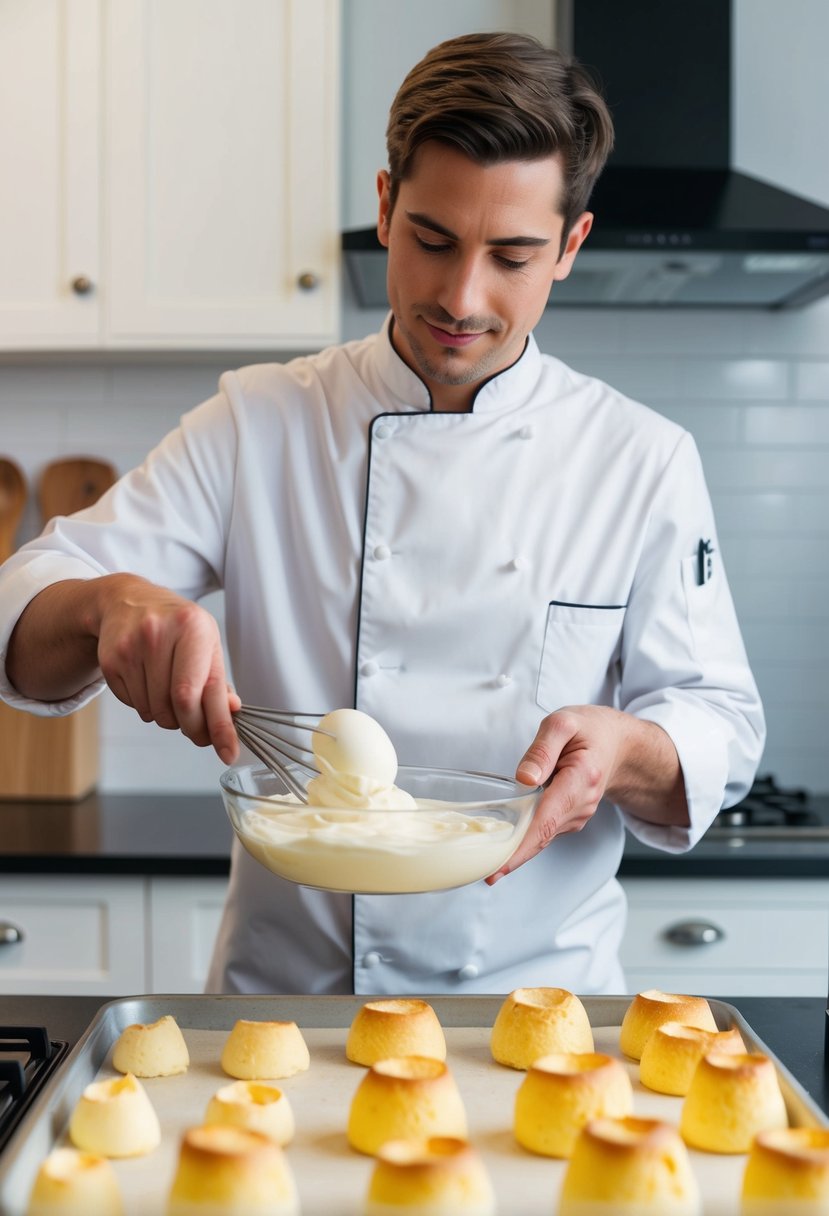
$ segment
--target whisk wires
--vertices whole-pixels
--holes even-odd
[[[303,803],[307,803],[307,792],[305,786],[292,771],[292,767],[304,770],[310,777],[318,775],[313,749],[284,736],[284,729],[291,729],[302,732],[323,734],[334,739],[333,733],[318,727],[322,715],[283,711],[243,704],[233,716],[235,728],[240,739],[251,752],[282,780],[288,789]]]

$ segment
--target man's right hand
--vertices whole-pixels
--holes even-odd
[[[235,761],[240,747],[230,714],[240,706],[240,699],[228,685],[219,630],[214,618],[197,604],[137,576],[120,574],[56,584],[37,595],[21,616],[11,640],[7,665],[8,676],[22,694],[43,700],[63,698],[85,686],[98,667],[117,698],[137,711],[142,719],[168,729],[177,729],[199,746],[212,746],[225,764]],[[51,681],[36,656],[51,652]]]

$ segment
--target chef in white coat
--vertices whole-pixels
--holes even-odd
[[[222,376],[216,396],[183,417],[181,425],[94,507],[55,522],[7,562],[0,575],[0,692],[9,703],[47,715],[72,711],[107,686],[143,718],[213,747],[227,763],[239,755],[231,714],[237,706],[215,621],[196,602],[211,589],[224,588],[227,644],[235,688],[246,702],[315,711],[353,705],[375,717],[390,733],[402,763],[498,771],[548,785],[527,839],[498,875],[454,891],[402,896],[348,896],[283,883],[235,845],[229,892],[209,980],[210,990],[314,993],[505,992],[519,985],[555,985],[586,993],[623,991],[617,951],[624,927],[624,897],[615,879],[626,826],[638,839],[672,852],[691,848],[722,805],[736,802],[751,785],[764,741],[764,721],[729,594],[704,477],[692,437],[672,422],[539,351],[532,332],[554,283],[566,277],[593,221],[586,202],[613,140],[608,112],[581,68],[529,39],[513,35],[472,35],[437,46],[407,77],[391,109],[388,170],[379,173],[379,238],[388,248],[389,317],[379,334],[288,363],[253,366]]]

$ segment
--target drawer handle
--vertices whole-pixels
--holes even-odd
[[[670,926],[664,930],[663,937],[674,945],[685,947],[697,947],[711,945],[725,939],[726,934],[719,926],[707,921],[683,921]]]
[[[0,921],[0,946],[17,944],[24,940],[24,935],[21,929],[10,922]]]

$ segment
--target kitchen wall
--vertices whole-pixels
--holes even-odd
[[[784,782],[829,793],[829,753],[823,735],[829,716],[829,558],[829,306],[829,299],[794,313],[548,310],[536,334],[542,349],[610,382],[689,428],[700,446],[719,522],[721,543],[748,650],[767,708],[770,738],[762,767]],[[220,370],[249,356],[180,359],[6,358],[0,365],[0,450],[19,459],[34,486],[43,463],[58,455],[106,455],[122,472],[138,462],[187,409],[213,392]],[[737,0],[737,108],[734,120],[737,165],[829,204],[829,171],[820,124],[828,105],[820,51],[829,41],[829,9],[819,0],[789,0],[786,25],[779,25],[777,0]],[[435,40],[475,28],[518,27],[544,35],[551,29],[551,7],[531,0],[508,4],[467,0],[419,0],[418,5],[395,5],[389,53],[378,54],[376,38],[390,22],[388,0],[346,0],[343,24],[345,57],[343,222],[346,227],[372,222],[374,173],[382,162],[383,115],[402,74]],[[103,713],[102,787],[111,790],[214,790],[219,762],[174,734],[145,725],[107,693]],[[345,286],[343,338],[359,337],[377,327],[383,314],[358,309]],[[39,524],[32,502],[19,539],[33,535]],[[220,597],[211,597],[210,606],[221,616]]]

